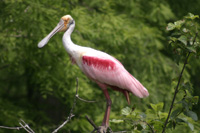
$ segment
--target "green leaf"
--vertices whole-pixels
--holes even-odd
[[[139,114],[139,115],[141,119],[145,119],[146,118],[146,114],[142,112]]]
[[[158,131],[158,132],[162,131],[163,122],[162,124],[162,122],[158,120],[155,120],[153,121],[154,125],[154,129]]]
[[[154,104],[150,104],[150,106],[151,106],[153,110],[157,112],[157,106]]]
[[[187,16],[184,18],[195,20],[193,19],[199,18],[199,15],[195,15],[191,13],[189,13],[188,16]]]
[[[160,118],[160,119],[164,119],[165,121],[166,117],[167,119],[168,113],[159,111],[158,114]]]
[[[115,123],[123,123],[125,121],[123,120],[112,119],[111,121],[110,119],[110,122]]]
[[[179,108],[175,110],[174,110],[171,115],[170,118],[173,119],[174,119],[178,116],[179,112],[183,109]]]
[[[194,120],[197,121],[198,119],[198,117],[196,113],[192,111],[188,111],[187,113],[186,111],[186,115],[190,117]]]
[[[145,122],[140,121],[139,123],[143,129],[146,129],[147,125]]]
[[[187,123],[187,124],[193,132],[194,128],[194,125],[191,123],[189,121],[187,117],[179,117],[178,119],[177,117],[177,122],[183,122]]]
[[[126,116],[131,114],[132,110],[131,108],[127,107],[125,108],[123,108],[122,111],[122,115],[125,115]]]
[[[194,96],[192,99],[192,103],[195,104],[197,104],[199,100],[199,96]]]
[[[164,103],[161,102],[157,104],[150,104],[152,108],[155,112],[161,111],[163,109]]]
[[[185,28],[183,28],[183,32],[187,33],[188,31],[189,33],[189,30]]]
[[[187,123],[188,125],[193,132],[194,129],[194,125],[192,123],[188,122]]]
[[[178,39],[175,37],[170,37],[170,40],[174,42],[176,42]]]
[[[168,23],[166,30],[170,31],[175,29],[177,27],[172,23]]]
[[[155,105],[157,105],[157,110],[160,111],[163,109],[164,104],[165,103],[161,102]]]
[[[196,53],[196,48],[195,50],[194,46],[187,46],[187,49],[191,52]]]
[[[188,82],[184,83],[183,82],[181,89],[186,90],[188,90],[191,95],[193,94],[193,92],[192,85]]]
[[[185,99],[180,100],[182,101],[177,102],[178,104],[182,104],[182,108],[183,107],[187,110],[185,111],[189,111],[189,106],[187,102],[186,103]]]
[[[175,27],[178,29],[180,29],[185,22],[185,20],[180,20],[175,22],[174,23]]]
[[[177,39],[185,45],[187,45],[187,37],[184,35],[182,35]]]

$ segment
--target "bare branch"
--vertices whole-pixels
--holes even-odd
[[[112,133],[123,133],[132,132],[130,131],[119,131],[115,132]]]
[[[19,122],[19,123],[23,129],[27,131],[29,133],[35,133],[29,126],[27,123],[24,123],[26,122],[21,119],[20,121],[22,122]]]
[[[90,103],[94,103],[96,101],[92,101],[86,100],[84,99],[79,97],[78,94],[78,89],[79,85],[78,82],[78,78],[76,78],[76,93],[74,97],[73,105],[70,111],[69,115],[65,121],[57,128],[51,133],[55,133],[67,124],[71,119],[71,118],[75,116],[73,113],[74,110],[76,105],[77,99],[78,99],[84,102]],[[20,127],[14,127],[0,126],[0,128],[9,129],[18,130],[23,129],[27,131],[29,133],[35,133],[24,120],[21,119],[19,123],[22,126]],[[86,117],[88,120],[95,128],[92,132],[98,131],[99,128],[94,124],[94,122],[87,117]],[[109,127],[110,131],[113,131],[110,129]]]
[[[81,101],[88,103],[95,103],[97,101],[91,101],[83,99],[78,96],[78,94],[75,96]]]
[[[76,95],[74,96],[74,100],[72,108],[71,108],[69,116],[68,116],[66,121],[65,121],[56,129],[51,133],[55,133],[59,130],[71,120],[71,118],[75,116],[73,113],[73,111],[76,105],[76,102],[77,96],[75,96],[79,94],[77,94],[78,92],[78,84],[79,86],[78,82],[78,78],[76,78]]]
[[[95,130],[98,130],[98,128],[92,120],[86,115],[87,116],[85,116],[88,121],[94,128],[95,129],[91,132],[97,131]]]
[[[78,78],[76,78],[77,85],[76,88],[76,96],[75,94],[76,98],[77,98],[81,101],[89,103],[93,103],[97,101],[84,100],[86,99],[84,99],[79,97],[78,92]]]
[[[15,130],[19,130],[23,128],[24,127],[10,127],[4,126],[0,126],[0,128],[8,129]]]
[[[67,119],[67,120],[62,123],[64,124],[62,124],[56,129],[51,133],[55,133],[65,125],[71,120],[71,118],[75,116],[76,115],[70,114]]]
[[[18,130],[23,129],[27,131],[29,133],[35,133],[29,126],[26,122],[25,124],[25,121],[21,119],[20,121],[22,121],[18,123],[22,126],[20,127],[14,127],[0,126],[0,128],[15,130]]]

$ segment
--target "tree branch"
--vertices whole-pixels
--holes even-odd
[[[26,122],[21,119],[20,121],[22,122],[19,122],[19,123],[23,129],[27,131],[29,133],[35,133],[29,126],[29,125],[25,123]]]
[[[23,128],[24,127],[10,127],[4,126],[0,126],[0,128],[8,129],[15,130],[19,130]]]
[[[22,122],[19,122],[19,123],[21,127],[14,127],[0,126],[0,128],[15,130],[18,130],[23,129],[27,131],[29,133],[35,133],[29,126],[26,122],[25,124],[25,121],[21,119],[20,121]]]
[[[79,85],[78,82],[78,78],[76,78],[76,93],[74,97],[73,105],[70,111],[69,115],[65,121],[57,128],[51,133],[55,133],[59,131],[57,130],[59,130],[67,124],[72,118],[73,117],[75,116],[73,113],[74,110],[76,105],[77,99],[78,99],[84,102],[91,103],[96,102],[94,101],[85,100],[85,99],[79,97],[78,94],[78,89]],[[26,122],[21,119],[19,123],[21,127],[14,127],[0,126],[0,128],[8,129],[17,130],[23,129],[27,131],[29,133],[35,133],[29,126],[29,125],[25,123]]]
[[[149,126],[150,130],[151,128],[152,133],[156,133],[155,132],[153,128],[150,124],[145,121],[141,121],[145,123]]]
[[[97,101],[84,100],[86,99],[84,99],[79,97],[78,92],[78,78],[76,78],[77,83],[76,92],[76,96],[75,94],[76,98],[77,98],[81,101],[89,103],[93,103]]]
[[[86,115],[87,116],[85,116],[88,121],[94,128],[94,130],[90,133],[92,133],[97,130],[98,130],[98,128],[92,120]]]
[[[76,101],[78,93],[78,84],[79,86],[78,82],[78,78],[76,78],[76,93],[74,99],[73,105],[70,111],[69,117],[68,115],[66,122],[65,120],[57,129],[56,129],[51,133],[55,133],[59,130],[71,120],[71,118],[75,116],[73,113],[74,109],[76,105]]]
[[[176,87],[175,90],[174,96],[171,104],[167,118],[164,124],[163,131],[162,129],[162,133],[164,133],[168,122],[169,118],[171,114],[171,110],[172,111],[176,96],[179,90],[178,90],[182,76],[184,70],[187,63],[189,57],[191,53],[192,52],[189,52],[186,58],[181,72],[179,76],[178,82]],[[193,46],[196,40],[196,38],[198,34],[198,32],[196,32],[193,42]]]

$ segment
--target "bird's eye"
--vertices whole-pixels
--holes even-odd
[[[70,20],[69,25],[73,24],[74,22],[74,20]]]

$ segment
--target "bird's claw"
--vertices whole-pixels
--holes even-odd
[[[105,126],[99,126],[98,131],[98,133],[106,133],[107,132],[107,128],[109,127]]]

